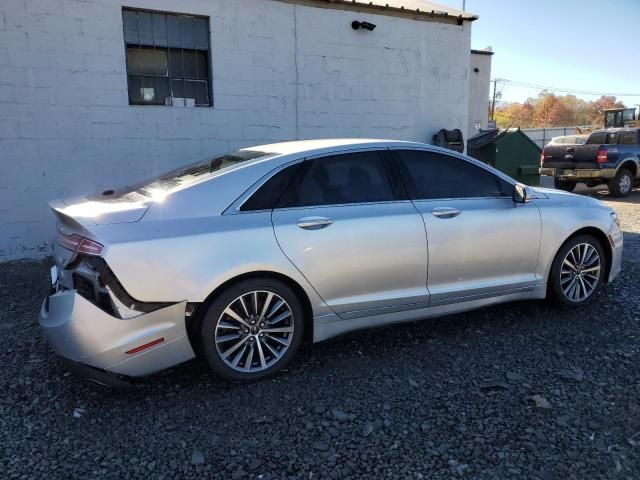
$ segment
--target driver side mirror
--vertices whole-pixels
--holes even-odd
[[[532,199],[527,188],[523,185],[518,183],[514,185],[512,197],[515,203],[529,203]]]

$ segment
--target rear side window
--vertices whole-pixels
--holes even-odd
[[[304,169],[299,173],[286,194],[278,205],[280,207],[294,207],[332,205],[374,202],[393,201],[395,198],[382,157],[378,152],[372,151],[323,157],[306,162]]]
[[[589,137],[587,141],[587,144],[604,144],[605,142],[606,136],[606,132],[593,132]]]
[[[511,185],[490,172],[467,161],[451,156],[438,153],[413,150],[398,151],[399,166],[412,199],[470,198],[479,197],[499,197],[511,194]]]
[[[623,131],[619,133],[618,143],[620,144],[629,145],[633,145],[638,143],[637,135],[637,131]]]
[[[611,132],[613,133],[608,133],[606,136],[605,143],[608,144],[617,144],[618,142],[618,132]]]
[[[287,189],[289,185],[295,176],[297,171],[301,168],[302,163],[298,163],[282,170],[275,174],[260,187],[240,208],[241,211],[247,211],[270,210],[274,208],[280,198]]]

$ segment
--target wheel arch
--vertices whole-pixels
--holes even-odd
[[[566,243],[577,236],[586,234],[595,237],[600,242],[605,254],[605,274],[604,278],[605,283],[609,277],[613,254],[613,249],[610,241],[606,233],[599,228],[594,226],[587,226],[579,229],[573,232],[565,239],[557,250],[556,255]]]
[[[624,160],[623,160],[619,166],[618,167],[616,173],[622,169],[626,169],[630,170],[634,177],[637,177],[639,168],[638,167],[638,161],[632,158],[628,158]]]
[[[272,271],[254,271],[241,274],[229,279],[218,286],[206,297],[204,301],[196,304],[192,314],[186,320],[186,327],[188,336],[192,346],[197,355],[202,354],[202,349],[200,331],[200,326],[208,308],[218,295],[228,288],[242,281],[252,279],[273,279],[278,280],[290,287],[299,299],[304,312],[304,335],[303,340],[309,343],[313,341],[313,311],[310,299],[302,286],[292,278],[284,274]]]

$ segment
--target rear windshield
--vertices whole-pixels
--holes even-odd
[[[216,172],[253,160],[270,157],[276,154],[262,151],[244,149],[199,161],[189,165],[178,168],[131,186],[116,190],[107,190],[98,195],[96,199],[103,201],[108,200],[140,200],[140,196],[152,198],[159,195],[163,195],[173,190],[186,187]]]
[[[595,132],[590,135],[590,136],[587,141],[587,144],[604,144],[605,142],[606,136],[606,132]]]

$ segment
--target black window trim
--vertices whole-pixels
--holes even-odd
[[[206,19],[207,23],[208,42],[209,44],[207,52],[208,66],[207,64],[209,106],[202,105],[194,108],[214,108],[213,83],[213,64],[211,38],[212,33],[211,28],[211,17],[203,14],[195,14],[180,12],[153,9],[136,7],[127,5],[122,5],[121,10],[121,15],[123,39],[125,58],[125,72],[127,80],[127,99],[129,107],[166,107],[166,105],[154,104],[148,104],[130,103],[129,95],[128,49],[129,45],[134,45],[127,43],[126,38],[124,20],[123,14],[125,10],[138,12],[151,13],[180,16],[191,16]],[[159,47],[168,51],[171,49],[168,47]],[[169,85],[172,83],[169,80]]]
[[[485,199],[498,200],[508,199],[513,200],[513,197],[509,195],[495,196],[461,197],[433,198],[426,199],[412,198],[411,194],[411,190],[402,177],[400,173],[400,168],[398,164],[401,160],[398,152],[408,150],[419,151],[427,153],[433,153],[458,159],[480,168],[497,178],[502,179],[505,183],[510,184],[513,188],[516,184],[514,180],[500,172],[493,171],[489,166],[477,160],[461,155],[452,154],[438,150],[409,146],[394,146],[389,148],[389,150],[393,157],[393,162],[394,168],[399,174],[409,199],[413,202],[431,202],[456,200],[456,201]]]

